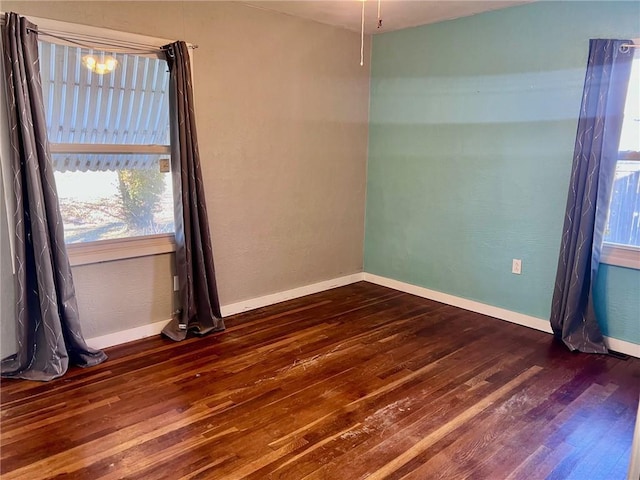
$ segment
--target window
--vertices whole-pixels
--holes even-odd
[[[45,111],[55,177],[71,264],[78,264],[173,251],[173,201],[170,168],[169,108],[168,99],[169,76],[167,62],[158,55],[91,49],[70,44],[42,35],[39,40],[40,65]]]
[[[640,85],[640,55],[636,53],[633,63],[625,107],[623,127],[620,141],[618,158],[607,224],[605,231],[603,254],[603,262],[634,268],[640,268],[640,91],[637,86]]]

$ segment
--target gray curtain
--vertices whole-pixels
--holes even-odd
[[[170,72],[170,119],[171,123],[172,167],[174,197],[176,252],[176,266],[179,282],[179,293],[181,309],[163,330],[163,334],[174,340],[183,340],[189,331],[199,335],[225,329],[221,316],[215,276],[213,253],[211,243],[197,140],[191,81],[190,59],[187,45],[183,42],[176,42],[164,47]]]
[[[60,213],[47,137],[38,56],[36,26],[14,13],[8,13],[2,30],[11,152],[10,159],[13,177],[15,240],[17,340],[18,352],[3,360],[1,366],[2,376],[38,380],[49,380],[64,374],[70,363],[85,367],[99,364],[107,358],[103,352],[91,349],[86,345],[81,332],[74,285],[64,240],[63,224]]]
[[[590,353],[608,353],[595,316],[592,292],[599,264],[604,232],[606,224],[618,152],[627,88],[630,75],[633,52],[623,44],[632,43],[627,40],[591,40],[581,108],[577,132],[569,190],[556,279],[551,311],[551,325],[555,336],[562,340],[569,349]]]

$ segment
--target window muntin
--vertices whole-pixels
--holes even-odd
[[[43,98],[56,181],[65,229],[65,241],[71,244],[173,233],[173,205],[170,173],[167,168],[169,161],[168,69],[165,60],[156,56],[104,51],[41,41],[39,45]],[[91,71],[82,61],[88,54],[95,57],[112,56],[118,65],[113,71],[102,75]]]

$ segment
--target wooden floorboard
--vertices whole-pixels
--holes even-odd
[[[570,353],[550,335],[368,283],[361,282],[228,318],[226,332],[176,343],[159,336],[108,349],[109,361],[89,369],[72,368],[63,378],[47,383],[3,379],[0,388],[0,474],[3,479],[331,479],[549,479],[610,480],[626,478],[640,383],[640,360]]]

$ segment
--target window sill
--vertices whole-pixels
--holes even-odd
[[[71,266],[77,266],[148,256],[174,252],[176,249],[174,234],[161,234],[141,237],[137,237],[72,244],[67,245],[67,250]]]
[[[623,245],[606,243],[603,245],[600,262],[605,264],[617,266],[634,269],[640,269],[640,248]]]

